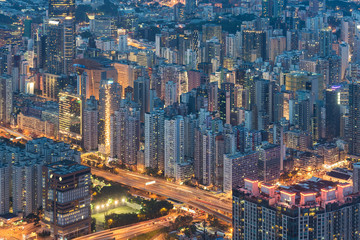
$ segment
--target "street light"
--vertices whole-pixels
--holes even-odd
[[[118,200],[115,200],[115,205],[119,204],[118,203]]]
[[[125,198],[123,198],[122,201],[122,203],[125,203]]]

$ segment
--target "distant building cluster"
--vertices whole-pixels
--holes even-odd
[[[264,185],[287,182],[291,184],[314,175],[330,180],[355,183],[357,166],[360,156],[360,8],[359,1],[292,0],[216,1],[174,0],[154,1],[50,0],[48,1],[1,1],[0,30],[0,123],[3,128],[11,129],[34,139],[46,137],[63,143],[48,143],[67,146],[61,154],[68,152],[71,145],[75,146],[119,167],[161,176],[175,182],[190,184],[226,193],[236,189],[244,189],[248,177]],[[254,221],[253,228],[241,226],[235,239],[261,239],[259,231],[274,234],[262,237],[272,239],[293,239],[292,233],[301,234],[295,228],[307,227],[299,238],[327,238],[330,232],[334,238],[350,239],[348,233],[357,234],[348,225],[328,224],[322,219],[316,227],[301,220],[304,225],[288,225],[281,230],[271,228],[270,223],[279,226],[278,219],[257,228],[259,213],[251,213]],[[59,161],[39,158],[27,148],[19,151],[32,161],[2,161],[5,182],[18,179],[15,166],[24,169],[29,165],[31,178],[41,179],[41,166]],[[17,191],[4,191],[16,195],[14,209],[28,214],[41,205],[38,188],[29,186],[35,195],[27,200],[20,190],[30,184],[26,181],[13,186]],[[289,207],[278,212],[300,218],[303,208],[296,213]],[[343,219],[349,219],[340,213],[346,204],[341,204],[332,210]],[[53,224],[51,217],[57,211],[48,206],[48,225]],[[315,202],[321,205],[320,194],[325,185],[316,190]],[[46,199],[48,205],[64,204],[53,199]],[[356,196],[351,193],[350,207],[357,204]],[[293,205],[301,205],[301,194],[296,193],[296,201]],[[282,202],[281,193],[275,192],[276,203]],[[303,214],[320,214],[321,210],[317,208]],[[258,199],[262,205],[260,194],[251,194],[251,199]],[[46,171],[59,171],[57,163]],[[0,206],[6,213],[10,207],[5,203]],[[339,193],[342,185],[330,185]],[[86,196],[81,195],[81,202],[87,202]],[[81,229],[85,230],[87,214]],[[33,201],[25,207],[24,201]],[[285,229],[289,229],[289,236],[285,235]],[[19,176],[27,176],[23,171]]]

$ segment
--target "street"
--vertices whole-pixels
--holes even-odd
[[[79,240],[89,240],[87,239],[96,240],[100,240],[127,239],[135,237],[145,233],[147,233],[169,226],[171,221],[174,220],[174,217],[165,216],[160,218],[159,218],[134,224],[116,228],[111,229],[91,234],[81,237],[74,239]]]
[[[219,199],[219,197],[215,196],[208,192],[198,189],[183,185],[172,183],[165,180],[152,177],[124,170],[120,170],[119,174],[113,174],[96,168],[92,168],[92,174],[97,176],[142,190],[150,192],[170,198],[200,209],[221,219],[231,224],[232,205],[230,200],[226,199]],[[146,185],[146,183],[156,181],[154,184]]]

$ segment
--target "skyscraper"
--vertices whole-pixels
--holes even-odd
[[[5,214],[9,212],[10,202],[10,179],[11,181],[10,175],[11,177],[10,170],[11,172],[9,164],[5,163],[6,164],[0,163],[0,214]]]
[[[353,187],[354,187],[353,189],[354,193],[359,193],[360,191],[360,163],[358,162],[353,164]]]
[[[165,142],[164,135],[164,110],[155,110],[145,114],[145,167],[148,167],[164,171],[164,140]]]
[[[68,16],[64,18],[50,18],[47,23],[46,51],[46,59],[45,63],[46,67],[46,72],[59,75],[62,74],[69,74],[72,70],[72,61],[74,57],[75,53],[74,20],[72,16]]]
[[[111,116],[119,109],[122,93],[122,87],[116,82],[112,79],[101,80],[101,83],[99,93],[99,151],[102,153],[107,155],[110,154],[111,125]]]
[[[82,123],[83,129],[83,146],[86,151],[89,151],[96,150],[98,147],[98,102],[93,95],[92,97],[91,95],[90,99],[86,100],[85,107],[83,113],[83,125]]]
[[[320,56],[323,57],[327,57],[331,55],[332,49],[332,33],[331,29],[327,28],[325,28],[320,30]]]
[[[144,122],[144,116],[145,112],[149,112],[150,102],[149,96],[150,88],[150,83],[149,79],[142,77],[141,77],[134,81],[134,101],[139,104],[141,112],[140,117],[141,121]]]
[[[341,118],[340,111],[340,91],[335,88],[330,88],[332,89],[327,89],[325,93],[325,116],[326,134],[326,138],[330,141],[340,136],[340,116]]]
[[[44,163],[39,159],[28,159],[28,161],[24,161],[25,159],[12,165],[12,189],[13,209],[13,213],[16,214],[22,213],[24,217],[27,216],[31,213],[36,213],[42,205],[42,172],[41,168]]]
[[[55,239],[69,239],[88,234],[90,233],[91,213],[90,205],[91,191],[91,172],[90,168],[69,160],[65,160],[47,165],[42,168],[43,201],[44,217],[42,221],[51,232],[51,236]]]
[[[177,86],[177,84],[172,81],[168,81],[165,85],[165,107],[172,105],[176,102],[178,101]]]
[[[137,156],[140,149],[140,110],[139,105],[134,102],[125,99],[121,101],[121,106],[114,114],[111,118],[111,125],[110,156],[115,158],[123,164],[130,166],[135,166],[137,162]]]
[[[348,123],[349,130],[348,135],[349,149],[349,153],[358,156],[360,156],[360,85],[356,83],[351,83],[349,86],[349,125]]]
[[[178,165],[179,165],[185,162],[185,143],[184,124],[184,120],[182,116],[177,116],[172,119],[166,119],[164,126],[164,138],[166,139],[164,148],[165,152],[164,156],[165,162],[165,177],[176,178],[177,174]]]
[[[259,58],[266,60],[266,34],[264,31],[248,30],[244,30],[242,34],[242,45],[243,53],[242,51],[243,60],[248,62],[252,62]]]
[[[81,97],[77,95],[74,91],[74,89],[69,86],[69,87],[59,93],[59,131],[60,139],[67,142],[71,142],[78,145],[81,145],[82,137],[82,111],[83,109]]]
[[[4,123],[10,123],[11,119],[11,114],[13,111],[13,88],[12,79],[10,75],[5,74],[0,76],[0,121]]]

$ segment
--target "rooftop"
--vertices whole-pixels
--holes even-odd
[[[64,175],[65,175],[88,169],[90,170],[90,168],[86,166],[79,164],[73,161],[68,160],[65,160],[57,162],[47,165],[47,167],[53,174]]]

